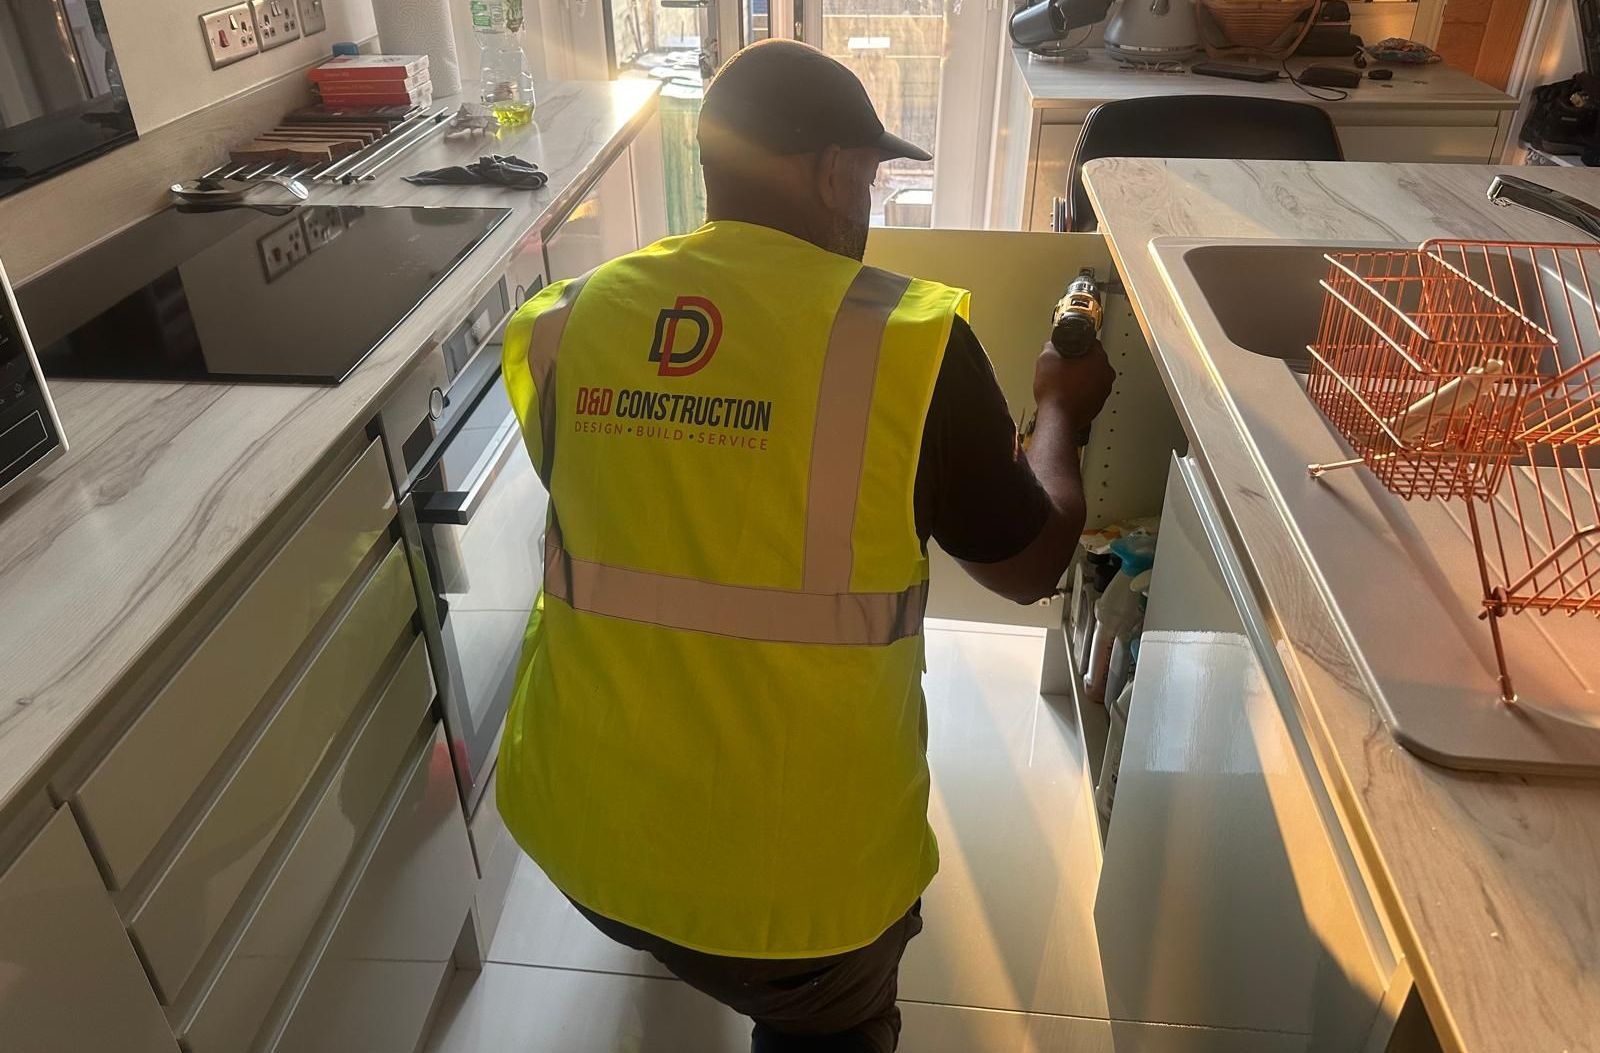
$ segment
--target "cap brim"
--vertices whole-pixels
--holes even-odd
[[[900,158],[922,161],[932,161],[931,153],[903,139],[885,131],[879,139],[877,144],[881,152],[881,159],[885,161]]]

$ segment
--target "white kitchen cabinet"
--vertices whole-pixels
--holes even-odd
[[[74,794],[75,805],[114,889],[126,889],[174,822],[202,786],[229,745],[270,693],[274,683],[388,530],[396,504],[379,442],[373,441],[367,447],[247,587]]]
[[[374,850],[281,1034],[267,1047],[283,1053],[391,1053],[415,1049],[449,965],[477,880],[446,739],[440,728],[413,759],[403,787]]]
[[[579,276],[607,261],[639,247],[639,233],[635,215],[633,179],[629,153],[624,153],[610,165],[596,183],[576,204],[566,218],[545,241],[547,268],[552,282]]]
[[[1168,486],[1154,576],[1095,913],[1110,1014],[1115,1018],[1284,1032],[1306,1036],[1308,1051],[1365,1051],[1375,1032],[1393,1024],[1379,1010],[1403,969],[1299,732],[1283,713],[1285,686],[1257,658],[1261,638],[1237,604],[1245,589],[1236,563],[1215,555],[1226,538],[1193,461],[1175,460]]]
[[[1030,59],[1023,51],[1002,58],[1012,64],[1003,81],[1002,121],[991,161],[991,193],[987,226],[998,229],[1050,230],[1052,199],[1067,195],[1074,153],[1086,118],[1097,105],[1114,100],[1187,94],[1269,98],[1316,105],[1328,112],[1340,136],[1347,161],[1498,163],[1504,151],[1518,100],[1468,75],[1440,64],[1419,69],[1398,69],[1389,82],[1364,81],[1343,100],[1313,98],[1285,80],[1262,84],[1176,73],[1127,70],[1094,47],[1085,63],[1049,63]]]
[[[267,853],[321,764],[341,740],[340,734],[349,719],[379,688],[398,641],[409,640],[416,603],[403,548],[395,544],[261,733],[128,923],[152,977],[167,1004],[171,1004],[245,890],[268,860]]]
[[[1109,283],[1114,271],[1106,240],[1097,234],[1061,235],[1019,232],[874,227],[867,242],[866,263],[970,290],[970,324],[986,349],[1011,410],[1018,418],[1032,407],[1034,364],[1050,332],[1051,311],[1069,282],[1084,268],[1092,268],[1101,281]],[[1126,517],[1153,514],[1160,509],[1166,466],[1172,451],[1184,441],[1127,297],[1107,288],[1103,292],[1105,319],[1101,337],[1119,377],[1106,408],[1094,425],[1082,460],[1090,524],[1096,525]],[[1060,602],[1021,607],[992,593],[977,583],[935,544],[931,544],[929,617],[1040,626],[1060,625]]]
[[[340,876],[359,850],[390,789],[404,769],[436,695],[421,638],[413,642],[298,831],[257,902],[251,905],[243,926],[211,975],[198,985],[194,1010],[182,1013],[181,1033],[188,1053],[244,1053],[252,1048],[280,993],[317,929],[318,919],[338,889]],[[453,919],[458,929],[464,918],[464,910]]]
[[[0,878],[0,1047],[20,1053],[80,1053],[101,1050],[123,1053],[177,1053],[178,1048],[69,809],[61,808]]]

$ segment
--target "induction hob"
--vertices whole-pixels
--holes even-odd
[[[328,206],[308,205],[266,213],[250,208],[190,212],[170,209],[144,220],[27,283],[15,292],[46,376],[73,378],[338,384],[510,213],[497,208]]]

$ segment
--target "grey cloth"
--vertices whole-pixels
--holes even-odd
[[[514,156],[488,155],[469,165],[449,167],[426,171],[404,177],[406,181],[416,185],[491,185],[514,189],[537,190],[548,184],[548,176],[533,163]]]
[[[906,946],[922,929],[920,901],[871,945],[844,954],[816,959],[746,959],[718,956],[691,950],[574,905],[600,932],[626,947],[648,952],[682,981],[753,1020],[752,1053],[892,1053],[897,1047],[902,1018],[896,1005],[899,964]]]

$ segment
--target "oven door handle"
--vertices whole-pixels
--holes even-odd
[[[521,445],[521,433],[515,415],[509,414],[475,468],[467,485],[460,490],[436,491],[416,495],[415,508],[418,521],[430,524],[464,526],[470,524],[471,519],[510,458]]]

